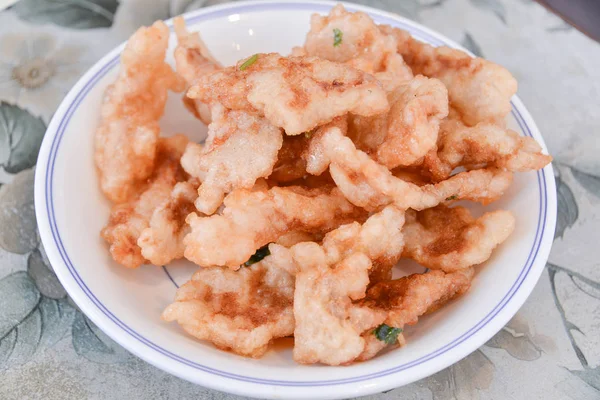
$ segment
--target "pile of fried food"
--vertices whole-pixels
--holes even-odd
[[[469,290],[475,271],[512,232],[516,221],[509,211],[494,211],[477,218],[454,201],[465,200],[487,204],[501,197],[512,182],[513,173],[540,169],[552,160],[534,140],[507,129],[504,123],[518,84],[504,67],[451,48],[430,46],[393,27],[377,25],[363,12],[350,13],[338,4],[327,16],[313,15],[304,46],[293,49],[291,55],[256,54],[229,67],[222,67],[211,55],[197,33],[188,32],[181,17],[174,22],[178,43],[174,52],[176,71],[164,62],[170,31],[162,21],[136,31],[122,52],[120,74],[105,93],[96,138],[95,160],[103,193],[114,203],[108,224],[101,232],[115,261],[131,269],[147,263],[159,266],[184,257],[200,267],[162,314],[165,321],[177,321],[191,335],[244,356],[261,357],[275,338],[294,336],[293,358],[300,363],[347,364],[372,358],[383,349],[404,345],[403,329]],[[183,105],[209,128],[205,144],[192,143],[183,135],[161,138],[159,126],[169,91],[184,92]],[[401,258],[412,259],[429,270],[392,280],[392,270]]]

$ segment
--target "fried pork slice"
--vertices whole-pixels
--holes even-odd
[[[473,126],[481,122],[501,123],[511,110],[510,100],[517,90],[517,82],[507,69],[494,63],[478,57],[474,58],[460,50],[444,47],[434,47],[413,38],[407,32],[388,26],[380,26],[381,30],[387,34],[394,35],[398,44],[398,51],[415,74],[420,74],[439,79],[447,86],[451,104],[459,113],[466,125]]]
[[[394,91],[400,85],[411,80],[414,76],[411,69],[404,61],[401,55],[389,53],[386,56],[383,61],[383,65],[381,70],[373,74],[378,81],[382,84],[385,90],[389,93]]]
[[[452,272],[483,263],[490,257],[493,249],[506,240],[514,230],[515,220],[511,212],[503,210],[488,212],[479,218],[474,218],[465,207],[455,207],[451,208],[441,205],[436,207],[417,212],[407,211],[407,221],[404,227],[405,244],[403,256],[414,260],[425,267],[446,272]]]
[[[370,154],[377,161],[390,169],[400,166],[408,166],[418,163],[436,145],[441,120],[448,115],[448,96],[447,89],[439,80],[422,76],[418,76],[402,85],[387,96],[391,107],[387,114],[371,117],[363,117],[357,116],[352,118],[349,130],[349,135],[360,149]]]
[[[297,269],[294,303],[294,312],[296,327],[294,332],[295,344],[293,355],[295,361],[306,364],[318,362],[331,365],[338,365],[351,362],[365,352],[370,345],[363,335],[383,322],[387,313],[382,310],[369,308],[352,302],[363,298],[369,281],[369,271],[374,263],[396,260],[401,253],[403,244],[401,230],[404,220],[404,212],[394,207],[390,206],[369,218],[362,226],[357,222],[342,226],[326,235],[321,246],[313,242],[296,244],[290,250]],[[276,245],[270,245],[270,249],[277,250]]]
[[[174,51],[174,55],[176,66],[176,70],[185,80],[188,84],[192,84],[197,78],[206,74],[214,72],[220,69],[221,65],[212,55],[201,38],[199,32],[188,32],[183,17],[177,17],[173,20],[175,32],[177,36],[178,45]]]
[[[307,55],[346,64],[363,71],[372,74],[383,84],[387,91],[391,91],[401,83],[412,78],[412,71],[404,62],[402,56],[397,53],[397,42],[395,36],[386,34],[380,30],[374,22],[366,13],[360,12],[349,13],[342,4],[337,4],[327,16],[313,14],[311,18],[311,28],[307,35],[304,49]]]
[[[195,203],[197,209],[203,213],[209,215],[213,213],[221,204],[225,195],[233,190],[240,188],[251,189],[259,178],[266,177],[270,175],[277,160],[277,154],[282,145],[282,133],[280,129],[272,125],[264,118],[238,111],[227,110],[219,104],[215,104],[212,108],[212,114],[213,120],[209,126],[208,138],[204,147],[193,143],[189,145],[181,161],[184,169],[192,176],[199,179],[202,183],[198,190],[198,197]]]
[[[121,67],[116,81],[107,88],[102,102],[100,123],[95,135],[95,162],[99,175],[101,189],[110,200],[116,203],[123,203],[130,200],[153,172],[155,165],[159,132],[158,122],[164,111],[168,90],[179,91],[184,90],[184,82],[164,60],[169,38],[169,28],[160,20],[150,27],[143,27],[137,30],[128,41],[121,55]]]
[[[480,123],[473,127],[468,127],[456,120],[449,120],[442,123],[437,149],[426,156],[422,166],[425,171],[436,181],[447,179],[455,168],[461,166],[479,166],[483,165],[502,168],[509,171],[522,172],[541,169],[551,161],[552,157],[542,153],[542,148],[533,138],[520,136],[514,131],[490,124]]]
[[[188,32],[183,17],[175,17],[173,22],[178,44],[174,51],[175,64],[177,73],[183,77],[188,86],[193,85],[198,78],[206,74],[211,73],[222,68],[206,47],[198,32]],[[186,107],[199,119],[207,125],[211,122],[211,118],[210,109],[207,104],[192,99],[184,95],[183,100]]]
[[[294,331],[293,301],[294,293],[294,276],[287,272],[285,263],[292,261],[267,255],[262,261],[236,271],[224,267],[201,268],[192,276],[191,280],[178,289],[175,302],[168,306],[161,316],[166,321],[176,321],[190,334],[199,339],[209,341],[219,348],[232,351],[243,356],[260,357],[267,351],[269,343],[276,338],[290,336]]]
[[[126,203],[117,204],[112,208],[108,224],[101,232],[101,237],[109,243],[111,255],[115,261],[129,268],[135,268],[147,262],[138,244],[138,240],[144,231],[149,225],[155,211],[170,200],[172,191],[177,183],[187,179],[185,172],[180,168],[179,160],[187,143],[187,139],[183,134],[166,139],[159,139],[156,166],[154,172],[148,179],[144,186],[139,188],[138,194]]]
[[[414,274],[395,280],[380,282],[369,289],[366,296],[361,305],[372,308],[384,310],[388,313],[385,322],[388,326],[403,329],[405,325],[413,325],[417,323],[419,317],[428,313],[433,312],[444,306],[449,301],[465,293],[469,290],[474,273],[473,268],[468,268],[451,273],[445,273],[441,271],[431,271],[421,274]]]
[[[395,280],[382,281],[369,288],[366,297],[357,304],[373,309],[382,310],[388,313],[384,323],[375,329],[362,333],[366,344],[364,350],[355,361],[364,361],[372,358],[384,349],[405,344],[405,340],[402,334],[405,325],[412,325],[416,324],[420,316],[436,311],[450,301],[469,291],[474,272],[472,267],[452,273],[447,274],[441,271],[430,271],[423,274],[414,274]]]
[[[352,254],[332,267],[325,262],[325,256],[317,244],[313,244],[313,264],[303,265],[303,270],[297,274],[294,301],[294,316],[296,320],[296,326],[294,331],[295,343],[292,356],[297,363],[310,364],[319,362],[330,365],[338,365],[351,362],[361,354],[365,347],[365,340],[360,336],[363,332],[379,325],[386,317],[385,312],[355,305],[351,302],[365,296],[365,292],[369,281],[368,272],[371,266],[369,258],[363,253]]]
[[[349,113],[366,116],[378,114],[388,110],[388,104],[385,92],[378,81],[370,75],[345,65],[311,57],[284,57],[275,53],[268,54],[256,54],[235,66],[223,69],[202,77],[188,92],[188,96],[206,103],[220,103],[227,108],[265,116],[273,125],[283,128],[288,135],[297,135],[329,122],[336,117]]]
[[[364,215],[364,211],[350,204],[337,188],[325,187],[310,189],[289,186],[250,190],[238,189],[230,193],[224,200],[224,208],[222,212],[208,217],[192,214],[188,216],[187,222],[191,227],[191,232],[184,239],[186,258],[201,266],[227,266],[235,270],[243,263],[259,248],[274,241],[287,232],[300,230],[309,233],[326,232]]]
[[[349,138],[344,136],[337,127],[332,127],[319,136],[317,144],[311,144],[311,148],[316,150],[310,155],[314,162],[308,166],[308,172],[315,173],[324,165],[329,165],[330,173],[336,184],[350,202],[357,206],[373,211],[392,203],[401,209],[412,208],[418,210],[433,207],[447,200],[465,199],[486,204],[499,198],[509,186],[512,181],[512,173],[496,169],[483,169],[459,173],[440,183],[419,186],[395,177],[388,169],[370,158],[367,154],[357,149]],[[314,170],[311,168],[314,164],[320,167]]]
[[[187,215],[194,211],[194,202],[197,196],[198,181],[192,180],[177,183],[173,188],[167,201],[156,208],[151,216],[148,227],[142,231],[137,243],[141,250],[141,255],[153,265],[164,265],[174,260],[183,258],[185,246],[182,241],[191,229],[185,222]]]
[[[354,252],[362,252],[368,256],[372,263],[372,267],[369,271],[369,284],[373,284],[381,280],[391,279],[392,269],[400,259],[404,245],[404,241],[401,229],[404,224],[404,212],[393,206],[388,206],[381,211],[371,216],[361,225],[357,222],[345,225],[328,233],[323,240],[323,246],[328,258],[328,262],[332,263]]]

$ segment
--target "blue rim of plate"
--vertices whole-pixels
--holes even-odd
[[[536,258],[546,229],[547,197],[546,177],[544,169],[537,171],[539,194],[539,208],[537,229],[529,255],[519,275],[509,290],[496,306],[483,318],[467,331],[449,343],[415,360],[384,370],[364,375],[340,379],[315,381],[290,381],[255,378],[220,370],[206,366],[177,355],[159,346],[132,329],[108,310],[90,290],[77,272],[66,251],[59,233],[54,211],[53,182],[55,162],[59,147],[68,123],[82,101],[99,80],[118,64],[120,53],[111,59],[91,77],[76,95],[61,119],[52,142],[47,164],[45,168],[45,203],[53,239],[63,261],[72,277],[91,302],[107,317],[125,332],[151,349],[175,361],[202,371],[238,381],[279,386],[319,386],[340,385],[379,378],[411,368],[435,358],[451,350],[473,336],[493,319],[513,297],[529,273]],[[195,24],[206,20],[229,15],[233,13],[256,12],[268,10],[297,9],[327,12],[332,6],[318,3],[286,3],[240,4],[225,8],[207,9],[200,15],[191,16],[185,20],[189,24]],[[389,16],[375,14],[370,16],[378,23],[383,23],[401,28],[434,45],[446,45],[454,47],[453,43],[439,39],[422,30],[418,26],[405,25],[403,21]],[[531,130],[518,109],[512,104],[512,114],[523,132],[528,136],[533,137]],[[345,3],[346,8],[352,11],[361,9]]]

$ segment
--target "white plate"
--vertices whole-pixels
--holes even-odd
[[[103,91],[116,76],[121,45],[92,67],[65,98],[48,128],[38,159],[35,183],[35,205],[42,240],[49,258],[62,284],[84,313],[107,334],[127,349],[148,362],[181,378],[212,388],[237,394],[268,398],[343,398],[379,392],[415,381],[443,369],[474,351],[497,332],[519,309],[537,282],[549,254],[556,220],[555,184],[551,165],[541,171],[519,174],[507,195],[491,207],[508,209],[515,213],[517,224],[515,232],[478,273],[469,293],[439,312],[423,319],[415,326],[407,329],[407,346],[369,361],[345,367],[304,366],[293,363],[290,348],[279,346],[260,360],[248,359],[215,349],[209,344],[194,340],[173,323],[165,323],[160,320],[161,311],[174,299],[175,284],[182,284],[195,269],[184,261],[165,269],[151,266],[129,271],[112,262],[99,234],[109,215],[109,204],[100,193],[93,162],[93,138]],[[301,1],[297,2],[241,2],[203,9],[184,15],[191,30],[200,30],[212,53],[227,65],[256,52],[289,52],[292,46],[303,44],[311,13],[327,13],[334,3]],[[419,39],[438,45],[459,46],[430,30],[396,15],[370,8],[347,4],[347,9],[366,11],[379,23],[394,25],[408,30]],[[184,111],[178,95],[170,97],[162,126],[166,135],[184,131],[199,139],[207,130]],[[519,99],[514,97],[510,124],[512,128],[543,143],[535,123]]]

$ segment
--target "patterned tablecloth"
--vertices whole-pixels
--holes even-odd
[[[407,16],[449,36],[474,52],[506,66],[519,80],[519,94],[538,123],[555,161],[559,210],[557,233],[548,265],[532,295],[508,325],[477,351],[448,369],[413,384],[368,398],[378,399],[600,399],[600,46],[530,0],[365,0],[359,2]],[[38,236],[33,203],[33,179],[36,157],[45,129],[58,104],[77,78],[106,52],[127,38],[137,27],[199,7],[224,2],[207,0],[22,0],[0,14],[0,399],[119,399],[194,398],[233,399],[237,397],[199,387],[162,372],[128,353],[102,333],[75,307],[49,267]]]

